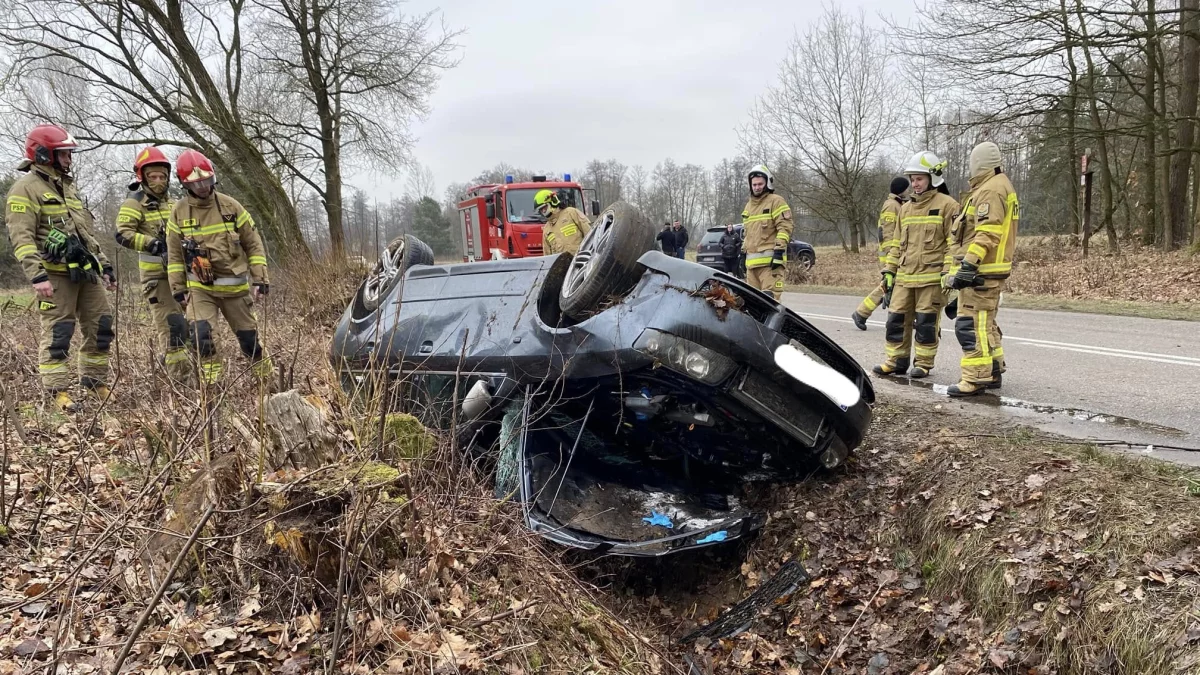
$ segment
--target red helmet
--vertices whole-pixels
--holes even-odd
[[[52,124],[43,124],[35,127],[28,134],[25,147],[26,158],[36,164],[51,165],[54,159],[54,152],[58,150],[73,150],[77,148],[77,143],[68,131],[60,126]]]
[[[137,156],[135,160],[134,167],[135,176],[139,182],[144,181],[143,170],[146,166],[158,164],[165,165],[169,172],[171,163],[164,153],[157,147],[151,146],[142,150]]]
[[[197,183],[209,179],[215,179],[215,170],[211,161],[199,151],[187,149],[177,158],[175,166],[178,179],[186,188],[188,184]]]

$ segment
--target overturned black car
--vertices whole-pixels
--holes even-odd
[[[496,495],[519,498],[530,530],[565,545],[622,555],[654,556],[740,538],[760,526],[760,517],[741,504],[742,487],[752,481],[799,480],[821,467],[836,468],[861,441],[871,419],[874,394],[869,378],[849,355],[797,314],[739,280],[697,264],[652,251],[654,231],[631,206],[618,202],[600,215],[578,254],[445,265],[434,264],[428,247],[409,235],[391,243],[337,326],[331,356],[348,389],[384,372],[429,425],[450,426],[470,451],[495,461]]]

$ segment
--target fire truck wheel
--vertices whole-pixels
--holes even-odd
[[[360,287],[355,299],[353,314],[354,319],[361,319],[375,312],[383,303],[402,283],[404,276],[408,269],[415,265],[430,265],[434,263],[433,253],[429,246],[415,236],[404,235],[393,240],[381,251],[379,261],[375,264],[367,278]]]
[[[576,320],[587,318],[601,303],[628,292],[636,283],[642,273],[638,260],[645,252],[654,248],[656,232],[638,210],[626,202],[620,201],[611,205],[597,217],[566,272],[559,298],[560,307],[565,314]]]

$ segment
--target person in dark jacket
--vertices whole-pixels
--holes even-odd
[[[689,239],[689,235],[686,228],[682,228],[680,221],[675,221],[672,230],[674,237],[674,241],[676,253],[676,257],[681,259],[685,258],[686,249]]]
[[[733,275],[737,275],[742,246],[742,238],[735,230],[733,224],[727,224],[726,229],[719,242],[724,267],[723,271]]]
[[[656,237],[656,241],[658,242],[662,251],[669,256],[676,257],[675,236],[673,231],[669,222],[664,222],[663,228]]]

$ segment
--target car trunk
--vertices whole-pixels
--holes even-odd
[[[635,374],[625,383],[600,380],[559,393],[552,399],[530,395],[519,414],[525,422],[512,437],[512,460],[518,469],[515,476],[531,530],[561,544],[622,555],[656,556],[737,539],[758,528],[759,518],[742,503],[741,488],[747,479],[770,477],[757,454],[738,459],[732,453],[703,455],[725,448],[745,448],[752,431],[718,418],[724,415],[653,379],[639,380]]]
[[[720,244],[721,232],[706,232],[697,247],[697,262],[704,264],[720,263],[722,259],[722,253]]]

